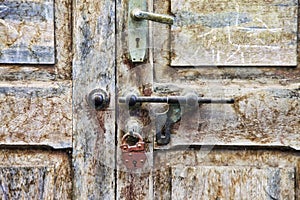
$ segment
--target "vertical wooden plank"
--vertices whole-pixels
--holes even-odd
[[[71,8],[72,0],[0,0],[0,90],[0,176],[0,199],[72,199],[72,174],[70,154],[65,151],[72,148],[72,54],[72,12]],[[54,147],[61,150],[53,150]]]
[[[73,86],[73,109],[74,115],[73,156],[74,178],[73,199],[114,199],[115,185],[114,177],[115,157],[115,113],[114,109],[115,101],[115,68],[114,64],[115,56],[115,2],[110,0],[97,1],[89,0],[76,0],[73,5],[74,35]],[[110,106],[104,111],[96,111],[87,104],[86,98],[90,91],[97,88],[100,88],[106,91],[110,97]]]
[[[123,135],[128,131],[127,126],[130,119],[135,119],[141,122],[141,129],[140,133],[146,144],[146,148],[147,160],[143,169],[134,170],[132,171],[126,168],[122,162],[121,159],[122,154],[120,148],[120,144],[117,148],[117,164],[118,169],[117,180],[117,199],[152,199],[153,190],[152,189],[152,149],[154,129],[154,122],[151,118],[151,114],[148,106],[138,106],[132,109],[127,106],[129,105],[118,104],[118,114],[117,118],[118,130],[117,137],[119,144]],[[148,44],[146,51],[146,60],[142,63],[133,63],[129,57],[128,41],[128,34],[132,34],[133,31],[128,28],[128,1],[118,1],[117,6],[117,56],[116,58],[117,62],[117,76],[118,96],[125,96],[131,93],[142,96],[149,96],[152,94],[153,72],[153,63],[150,54],[152,44]],[[152,1],[148,1],[150,11],[152,6]]]

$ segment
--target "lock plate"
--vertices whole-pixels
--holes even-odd
[[[140,134],[133,132],[134,133],[129,133],[125,134],[122,138],[122,143],[121,147],[122,153],[122,161],[124,165],[125,165],[127,169],[132,170],[139,169],[143,167],[147,158],[145,151],[145,144]],[[131,145],[127,144],[126,140],[128,136],[132,136],[138,138],[139,140],[135,145]]]
[[[122,155],[122,161],[126,167],[126,168],[131,170],[138,169],[142,168],[144,165],[146,160],[146,156],[145,152],[123,152]]]
[[[143,62],[145,58],[147,49],[148,26],[148,24],[147,20],[135,20],[131,15],[132,11],[137,8],[141,9],[142,10],[147,10],[147,1],[145,0],[129,0],[128,19],[128,43],[130,58],[132,62]]]

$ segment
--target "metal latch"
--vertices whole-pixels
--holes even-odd
[[[188,94],[184,96],[179,96],[159,97],[141,96],[137,96],[133,94],[128,95],[128,96],[119,98],[119,103],[126,103],[130,106],[134,106],[138,103],[158,103],[179,104],[186,104],[192,106],[196,104],[232,104],[234,103],[234,99],[230,98],[215,98],[217,99],[210,98],[206,98],[198,97],[197,95],[193,94]]]
[[[147,0],[129,0],[128,21],[128,43],[130,58],[132,62],[143,62],[145,58],[146,54],[147,46],[148,28],[148,24],[146,20],[149,20],[161,23],[173,25],[174,19],[172,16],[147,12]]]
[[[166,114],[156,116],[156,143],[159,145],[165,145],[169,143],[171,138],[170,136],[171,132],[171,128],[173,124],[181,119],[177,116],[180,111],[180,106],[185,106],[192,107],[198,106],[198,104],[233,104],[235,99],[229,98],[205,98],[199,97],[193,93],[189,93],[184,96],[179,96],[159,97],[143,96],[139,96],[132,94],[130,94],[125,97],[119,97],[119,103],[124,103],[131,107],[138,105],[142,103],[169,103],[169,108]],[[165,124],[161,124],[161,121],[165,121]],[[166,118],[166,120],[162,120],[162,118]]]

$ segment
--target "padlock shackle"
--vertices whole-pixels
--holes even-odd
[[[145,144],[142,137],[139,133],[135,132],[131,133],[127,133],[122,137],[122,141],[121,146],[122,151],[127,152],[131,152],[144,151],[145,147]],[[126,139],[128,136],[132,136],[138,138],[139,140],[135,145],[131,145],[127,144]]]
[[[126,144],[126,139],[128,136],[132,136],[139,139],[138,143],[139,142],[143,142],[143,138],[142,137],[139,133],[135,132],[129,133],[129,132],[125,134],[122,138],[121,143],[122,145],[126,145],[127,143]]]

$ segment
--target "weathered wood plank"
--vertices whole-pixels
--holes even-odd
[[[141,200],[146,199],[153,199],[152,164],[153,143],[152,130],[153,124],[150,118],[150,114],[147,107],[129,108],[128,105],[119,103],[118,106],[117,120],[118,128],[117,137],[118,141],[117,154],[117,199],[137,199]],[[128,1],[119,1],[117,4],[117,28],[118,32],[117,37],[117,81],[118,95],[119,97],[134,93],[138,95],[144,95],[148,96],[152,94],[153,74],[153,68],[151,56],[151,52],[146,49],[147,52],[145,62],[141,63],[132,63],[129,57],[129,45],[128,34],[133,33],[128,27]],[[147,160],[143,168],[131,171],[132,170],[126,168],[124,164],[121,160],[122,154],[120,147],[122,136],[128,132],[128,126],[132,119],[140,121],[141,131],[139,132],[146,143],[146,147],[145,151],[147,155]],[[149,1],[149,9],[151,9],[151,1]],[[151,38],[149,42],[151,45]]]
[[[14,65],[4,65],[0,67],[0,82],[11,81],[52,81],[57,79],[57,70],[56,68],[51,66],[45,67],[36,66]]]
[[[121,199],[130,200],[134,199],[136,200],[153,199],[152,194],[152,187],[153,183],[151,178],[151,173],[147,172],[148,173],[140,173],[125,171],[121,171],[119,170],[117,178],[118,180],[118,187],[116,197],[117,195],[117,199]]]
[[[55,0],[55,44],[56,58],[55,65],[53,68],[55,76],[55,80],[72,80],[72,64],[73,54],[72,47],[73,37],[72,32],[73,34],[72,19],[72,10],[73,0]],[[51,70],[50,73],[51,75]]]
[[[37,150],[33,151],[27,150],[1,150],[0,158],[1,162],[0,171],[0,195],[1,199],[53,199],[71,199],[72,195],[71,173],[71,169],[68,156],[65,152],[57,152],[41,151]]]
[[[40,199],[53,198],[53,194],[49,194],[51,190],[51,186],[54,183],[50,180],[54,178],[49,176],[53,175],[54,169],[47,167],[16,167],[10,166],[12,167],[0,167],[1,187],[0,192],[0,196],[4,199],[21,199],[25,198]]]
[[[74,179],[73,195],[74,199],[115,199],[115,177],[114,175],[115,165],[115,67],[115,2],[107,0],[103,1],[89,1],[75,1],[73,6],[74,46],[73,75],[73,126],[73,157]],[[104,111],[97,111],[88,106],[86,99],[91,90],[100,88],[108,92],[111,100],[108,108]]]
[[[71,82],[65,82],[46,83],[40,82],[33,82],[29,83],[19,82],[0,82],[0,145],[46,145],[55,148],[72,148],[72,99]]]
[[[53,0],[27,1],[22,1],[8,0],[0,2],[0,63],[19,63],[42,64],[55,64],[54,34],[54,4]]]
[[[300,175],[299,170],[300,164],[299,155],[295,152],[288,151],[284,152],[280,151],[263,149],[249,150],[241,148],[234,150],[228,150],[222,149],[210,150],[206,148],[195,150],[181,148],[177,151],[156,152],[155,159],[154,189],[155,193],[154,199],[215,199],[218,197],[224,199],[299,199],[299,179]]]
[[[171,11],[175,16],[176,22],[171,31],[172,35],[171,49],[172,53],[171,62],[171,66],[209,66],[213,65],[224,66],[243,66],[241,65],[250,66],[297,66],[297,33],[298,3],[296,0],[282,1],[284,0],[266,1],[262,0],[253,2],[242,0],[235,1],[219,0],[212,1],[202,0],[192,0],[188,1],[176,0],[171,0]]]
[[[53,0],[38,0],[26,1],[0,0],[0,120],[0,148],[8,148],[12,150],[0,150],[0,199],[72,199],[72,174],[70,159],[66,152],[52,151],[50,149],[67,149],[72,148],[72,84],[69,80],[72,76],[72,49],[71,0],[61,0],[55,1],[55,6]],[[26,149],[44,148],[46,146],[48,151],[31,151]]]
[[[275,67],[243,67],[243,65],[234,67],[188,67],[184,66],[178,67],[170,67],[170,61],[172,56],[167,55],[171,51],[168,45],[169,36],[166,25],[156,24],[153,28],[154,46],[154,82],[153,87],[154,95],[165,96],[176,95],[180,95],[188,91],[194,92],[201,96],[208,98],[212,97],[219,98],[235,98],[236,102],[232,105],[202,105],[194,112],[198,112],[195,118],[189,117],[187,113],[184,120],[174,126],[171,141],[170,147],[187,144],[204,145],[202,144],[235,145],[261,145],[288,146],[299,150],[299,136],[298,132],[299,128],[299,96],[300,68]],[[169,9],[173,6],[172,2],[164,1],[154,1],[155,8],[155,12],[168,14]],[[200,4],[195,3],[200,1],[177,1],[185,4],[194,3],[191,9],[202,14],[196,10],[201,8]],[[213,8],[208,1],[206,8],[207,12]],[[153,106],[150,110],[159,112],[163,112]],[[194,42],[186,42],[187,45],[192,45],[197,46]],[[169,148],[162,146],[156,146],[156,148]],[[231,1],[225,1],[229,4],[235,4]],[[189,39],[194,40],[195,34]],[[208,43],[214,40],[207,40]],[[182,48],[183,51],[188,48]],[[258,13],[261,12],[258,8]],[[213,3],[217,1],[210,1]]]
[[[48,41],[54,44],[53,48],[55,48],[55,63],[46,65],[41,63],[32,65],[33,64],[15,64],[2,62],[0,68],[0,81],[20,81],[18,80],[27,81],[38,81],[61,80],[70,80],[72,77],[72,27],[71,20],[72,13],[71,9],[72,1],[70,0],[56,0],[53,8],[55,15],[52,22],[53,24],[55,20],[55,26],[54,28],[55,36],[52,41]],[[42,1],[40,0],[30,1],[32,6],[34,4],[40,5]],[[1,24],[0,27],[0,32],[6,30],[1,28]],[[16,0],[14,4],[19,4]],[[24,1],[25,5],[29,1]],[[25,20],[24,24],[29,20]],[[4,44],[6,43],[1,43],[0,46]],[[31,36],[29,33],[27,37]],[[0,3],[7,2],[4,1]]]
[[[259,168],[243,166],[245,167],[225,166],[202,166],[198,167],[176,167],[172,168],[172,180],[171,184],[172,190],[172,200],[181,199],[259,199],[263,200],[276,199],[294,199],[295,193],[295,185],[294,168],[287,168],[283,169],[277,168]]]
[[[182,145],[228,145],[265,146],[285,146],[300,150],[300,137],[299,133],[300,127],[300,123],[299,119],[300,113],[300,96],[299,92],[300,84],[292,84],[288,86],[276,85],[259,86],[248,82],[239,82],[239,84],[222,85],[222,83],[206,82],[201,88],[197,87],[192,88],[186,84],[179,85],[167,85],[162,84],[155,87],[155,91],[159,92],[168,89],[167,93],[181,93],[188,87],[200,95],[205,94],[205,97],[223,98],[232,96],[236,97],[234,105],[213,105],[207,104],[201,105],[190,111],[182,114],[181,119],[172,129],[171,140],[170,144],[166,146],[156,146],[156,148],[171,148]],[[241,90],[242,85],[246,85],[248,87]]]

